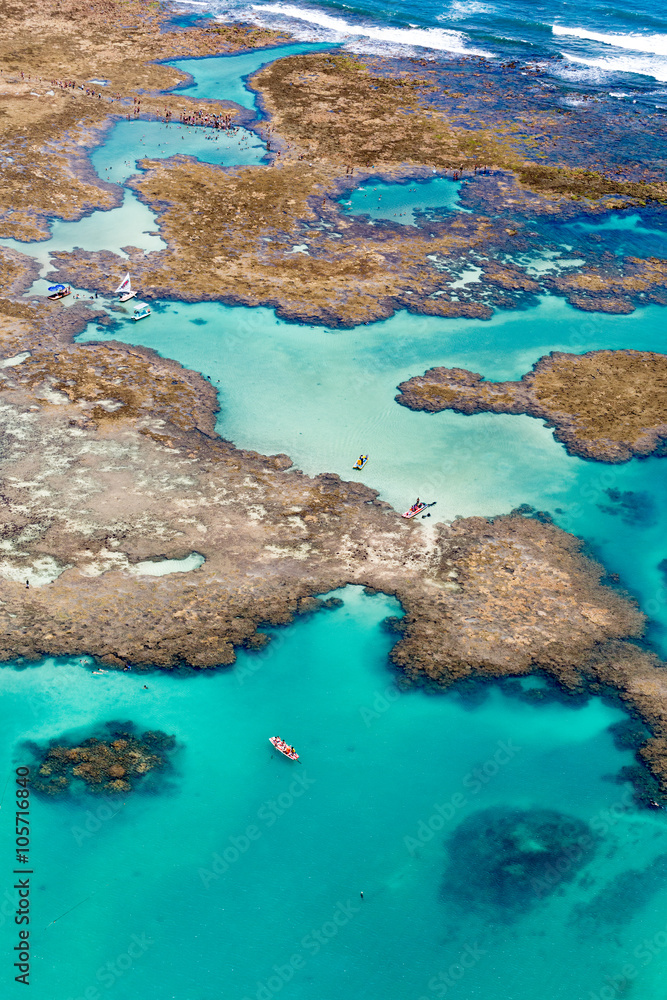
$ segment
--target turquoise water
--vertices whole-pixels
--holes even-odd
[[[62,802],[33,799],[33,996],[38,1000],[74,1000],[93,987],[114,1000],[233,1000],[282,993],[293,1000],[381,997],[404,1000],[441,995],[432,986],[469,946],[478,959],[450,994],[459,998],[573,1000],[618,971],[619,947],[630,949],[663,927],[665,917],[655,905],[667,899],[661,882],[610,930],[599,912],[592,934],[575,911],[629,869],[642,870],[667,849],[667,831],[660,818],[631,809],[627,787],[604,779],[631,758],[613,748],[608,727],[623,716],[595,699],[582,708],[526,705],[495,690],[473,711],[453,697],[397,692],[385,662],[391,639],[378,624],[397,609],[394,600],[348,588],[341,592],[344,607],[305,619],[282,631],[263,654],[241,654],[236,668],[197,676],[93,674],[71,659],[0,674],[5,774],[27,758],[20,742],[78,734],[109,719],[133,718],[137,726],[175,733],[181,746],[162,794],[131,796],[113,803],[82,797]],[[603,838],[595,859],[578,879],[544,900],[534,899],[530,919],[462,917],[441,890],[446,858],[444,840],[464,820],[489,807],[563,809],[584,820]],[[295,743],[302,759],[296,766],[274,755],[266,739],[276,732]],[[640,976],[647,988],[666,971],[662,954]],[[0,820],[5,841],[11,837],[11,795],[8,790]],[[15,930],[4,920],[0,932],[4,954],[11,952]]]
[[[36,243],[25,243],[12,239],[1,239],[0,244],[31,256],[41,263],[43,268],[47,267],[52,253],[62,251],[70,252],[77,248],[90,251],[109,250],[121,256],[126,256],[122,248],[128,246],[135,246],[146,251],[164,250],[165,245],[158,233],[154,212],[139,201],[131,191],[125,189],[121,206],[110,210],[97,210],[78,221],[69,222],[56,219],[52,225],[50,239]]]
[[[185,59],[168,62],[168,64],[194,77],[194,83],[178,90],[175,94],[182,94],[203,100],[221,100],[232,101],[247,109],[255,109],[256,94],[245,85],[245,79],[265,65],[278,59],[303,53],[331,49],[331,44],[300,43],[258,50],[232,56],[215,56],[202,59]]]
[[[461,183],[445,178],[437,178],[426,182],[413,181],[403,184],[389,184],[370,180],[356,188],[348,197],[341,200],[341,204],[345,212],[354,215],[365,215],[372,219],[380,219],[399,222],[404,225],[418,226],[414,212],[427,213],[433,210],[444,209],[455,211],[468,211],[460,205],[458,198]]]
[[[332,470],[348,480],[361,478],[400,511],[417,495],[437,501],[437,519],[503,513],[525,503],[550,512],[558,524],[586,540],[604,562],[640,600],[661,631],[667,628],[667,590],[658,564],[667,557],[666,528],[667,462],[659,458],[609,467],[570,456],[543,423],[528,416],[415,413],[393,402],[398,383],[435,365],[469,368],[493,379],[519,378],[538,358],[552,350],[582,351],[604,348],[665,349],[665,329],[661,307],[652,306],[628,316],[583,314],[559,299],[546,297],[535,310],[497,313],[490,322],[414,316],[401,313],[384,322],[340,332],[282,322],[268,309],[231,308],[212,303],[155,305],[150,322],[138,325],[125,321],[106,331],[90,326],[79,340],[118,339],[147,346],[209,376],[220,396],[219,433],[236,444],[268,454],[284,451],[309,475]],[[361,476],[351,468],[361,452],[371,456]],[[667,631],[651,633],[667,649]],[[608,490],[633,494],[615,502]]]
[[[260,164],[265,152],[264,146],[256,134],[242,128],[231,130],[213,130],[173,123],[134,121],[120,121],[112,129],[102,145],[98,146],[91,155],[92,163],[100,177],[113,183],[122,184],[132,175],[137,173],[136,162],[141,159],[162,159],[181,154],[195,157],[203,162],[228,166]]]
[[[120,121],[110,130],[103,143],[92,152],[91,161],[98,175],[104,180],[121,185],[138,172],[137,161],[143,158],[164,159],[181,153],[208,163],[230,166],[260,164],[265,152],[264,146],[255,134],[243,128],[215,131],[172,123],[133,121]],[[51,254],[60,251],[70,252],[76,248],[89,251],[109,250],[123,257],[127,256],[122,247],[132,246],[148,251],[164,250],[165,245],[158,232],[155,214],[150,208],[139,201],[134,192],[125,188],[121,206],[110,210],[96,210],[78,221],[68,222],[57,219],[52,223],[50,239],[36,243],[25,243],[11,239],[0,239],[0,244],[30,255],[42,265],[42,274],[48,269]],[[41,281],[34,284],[29,294],[44,294],[48,283]]]

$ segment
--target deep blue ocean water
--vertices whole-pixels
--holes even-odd
[[[180,742],[171,773],[155,792],[106,802],[85,797],[33,804],[33,986],[34,1000],[412,1000],[616,1000],[662,1000],[667,969],[667,830],[662,814],[637,810],[617,773],[633,756],[615,746],[609,728],[624,715],[603,702],[529,704],[492,687],[480,704],[398,688],[386,659],[392,640],[380,621],[400,611],[392,599],[346,587],[343,606],[277,631],[263,653],[241,653],[236,667],[195,676],[95,674],[79,660],[47,661],[29,668],[7,665],[0,672],[3,772],[26,760],[25,741],[88,735],[113,718],[174,733]],[[667,459],[607,467],[569,457],[541,423],[527,417],[414,414],[392,402],[397,382],[434,364],[461,365],[498,379],[518,377],[548,350],[635,347],[664,351],[664,313],[656,305],[627,316],[583,314],[548,296],[528,310],[496,314],[490,323],[400,315],[382,323],[343,332],[283,323],[270,310],[154,301],[151,319],[135,325],[117,308],[115,330],[87,329],[81,340],[111,337],[147,345],[209,376],[220,392],[219,431],[242,447],[288,452],[307,473],[334,471],[352,479],[351,463],[362,449],[372,455],[362,478],[398,507],[428,489],[441,516],[503,513],[524,501],[551,512],[558,523],[586,540],[637,597],[654,622],[649,636],[666,649],[667,589],[662,575]],[[609,91],[621,83],[629,98],[659,103],[666,20],[613,7],[470,3],[443,6],[227,5],[227,15],[290,26],[306,41],[335,42],[358,50],[445,57],[473,50],[545,62],[554,80]],[[565,837],[568,823],[584,821],[595,835],[595,850],[583,868],[554,874],[547,894],[538,884],[515,905],[493,906],[493,886],[479,887],[479,873],[504,861],[502,835],[483,853],[474,834],[491,808],[498,831],[513,823],[527,850],[537,849],[532,825],[546,809],[558,813]],[[221,137],[175,126],[120,122],[92,158],[99,175],[123,184],[142,155],[169,156],[175,150],[218,164],[259,163],[263,150],[250,132]],[[125,189],[123,207],[73,224],[55,222],[52,243],[15,246],[48,262],[49,249],[158,248],[155,216]],[[643,212],[599,221],[593,231],[613,251],[662,246],[661,226]],[[409,186],[386,193],[402,220],[420,208],[458,209],[454,182],[438,182],[439,200]],[[0,910],[0,947],[7,956],[16,942],[8,880]],[[224,60],[204,60],[202,79],[247,94],[240,77],[225,76]],[[0,815],[0,839],[6,860],[12,858],[13,800],[7,785]],[[303,758],[296,768],[273,755],[266,738],[276,732],[295,743]],[[471,844],[458,873],[447,869],[448,841],[460,827]],[[654,75],[619,75],[618,60],[650,60]],[[478,881],[465,906],[452,888],[469,871]],[[188,6],[213,13],[224,8],[204,3]],[[533,266],[554,266],[548,255]]]
[[[230,20],[238,18],[273,27],[284,27],[303,40],[336,41],[351,51],[396,55],[415,55],[440,58],[453,54],[480,54],[492,60],[512,59],[544,65],[556,80],[620,94],[628,90],[630,101],[639,94],[647,95],[651,104],[667,107],[667,16],[664,6],[653,0],[634,3],[552,0],[533,3],[525,0],[430,0],[385,4],[377,0],[349,3],[228,0],[184,0],[178,7]]]

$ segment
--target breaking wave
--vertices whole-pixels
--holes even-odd
[[[253,20],[264,25],[274,27],[287,27],[294,36],[303,40],[318,40],[342,42],[345,48],[355,51],[379,53],[400,51],[409,52],[420,49],[459,54],[491,57],[493,53],[470,46],[468,37],[460,31],[415,26],[403,27],[382,26],[378,24],[349,21],[342,17],[332,15],[312,7],[303,7],[288,3],[251,4],[245,11]]]
[[[624,34],[596,32],[581,28],[573,28],[560,25],[552,25],[552,31],[555,36],[578,38],[583,40],[592,41],[622,49],[648,53],[658,56],[667,56],[667,34],[640,34],[636,33]]]

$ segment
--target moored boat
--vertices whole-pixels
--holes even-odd
[[[147,305],[143,305],[136,308],[135,309],[132,317],[133,321],[137,321],[147,317],[152,313],[150,309]]]
[[[409,519],[413,518],[429,507],[434,504],[427,504],[419,500],[419,497],[416,502],[408,510],[402,514],[403,518]]]
[[[71,286],[60,284],[48,287],[49,292],[48,299],[54,301],[65,297],[71,294]]]
[[[115,294],[120,294],[120,298],[119,300],[122,304],[137,296],[137,291],[132,290],[131,283],[129,272],[121,282],[115,292]]]
[[[296,752],[294,748],[289,745],[279,737],[270,737],[269,741],[280,753],[292,760],[298,760],[299,756]]]
[[[361,454],[353,467],[354,470],[359,470],[363,468],[367,462],[369,457],[370,456]]]

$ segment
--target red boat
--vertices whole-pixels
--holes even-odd
[[[292,760],[298,760],[299,756],[296,752],[294,748],[289,745],[279,737],[270,737],[269,741],[280,753]]]
[[[415,517],[428,507],[429,505],[418,500],[409,510],[402,514],[402,517],[409,519]]]
[[[50,286],[48,290],[49,291],[48,300],[55,301],[65,297],[71,294],[71,288],[69,285],[57,284],[59,285]]]

